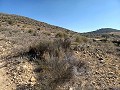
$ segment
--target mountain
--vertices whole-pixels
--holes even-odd
[[[120,30],[109,28],[102,28],[95,31],[89,32],[87,33],[99,34],[105,34],[113,32],[120,32]]]
[[[113,42],[112,40],[114,35],[113,36],[113,31],[116,32],[114,29],[101,29],[96,31],[103,35],[101,37],[106,39],[104,40],[98,40],[93,35],[94,39],[87,37],[83,34],[79,33],[60,27],[52,25],[25,17],[23,16],[15,15],[0,13],[0,90],[120,90],[119,82],[120,76],[119,70],[120,56],[120,44],[118,36],[115,37],[117,40]],[[111,37],[106,37],[104,33],[111,34]],[[94,35],[98,36],[96,33]],[[118,30],[117,33],[118,35]]]
[[[120,30],[109,28],[100,28],[102,29],[98,29],[98,30],[85,33],[80,34],[88,37],[93,37],[91,38],[96,37],[102,37],[104,35],[114,37],[118,37],[119,39],[120,35]]]

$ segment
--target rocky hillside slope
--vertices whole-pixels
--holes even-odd
[[[82,36],[78,33],[59,27],[50,25],[43,22],[36,21],[25,17],[14,15],[4,14],[0,14],[0,90],[119,90],[120,88],[120,44],[116,44],[109,40],[95,40]]]

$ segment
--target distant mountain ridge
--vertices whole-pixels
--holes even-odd
[[[113,32],[120,32],[120,30],[109,28],[102,28],[95,31],[89,32],[86,33],[100,34],[105,34]]]
[[[108,35],[113,37],[117,37],[115,36],[120,37],[120,30],[115,29],[111,28],[102,28],[100,29],[99,29],[95,31],[88,32],[84,33],[81,33],[81,35],[92,38],[97,37],[101,37],[103,35]]]

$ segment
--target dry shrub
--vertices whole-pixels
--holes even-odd
[[[55,37],[58,38],[67,38],[69,36],[67,34],[63,32],[58,32],[60,33],[57,33]]]
[[[82,42],[87,42],[88,40],[86,37],[82,36],[77,36],[75,40],[75,42],[81,43]]]

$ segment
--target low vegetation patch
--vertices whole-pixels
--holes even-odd
[[[75,38],[75,42],[81,43],[82,42],[86,43],[88,40],[86,37],[82,36],[78,36]]]
[[[67,38],[69,36],[67,34],[63,32],[58,32],[60,33],[57,33],[55,37],[60,38]]]

